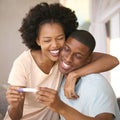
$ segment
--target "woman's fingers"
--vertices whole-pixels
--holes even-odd
[[[57,91],[54,90],[49,88],[42,88],[44,87],[40,88],[36,95],[37,101],[43,101],[41,102],[45,101],[43,102],[47,101],[45,102],[50,102],[54,100],[57,94]]]
[[[22,100],[24,97],[24,93],[18,92],[17,90],[21,87],[12,86],[10,87],[9,87],[6,93],[6,97],[9,104],[12,104],[10,103],[17,101],[15,102]]]

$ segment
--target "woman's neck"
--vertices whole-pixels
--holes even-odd
[[[47,59],[42,55],[40,50],[33,50],[35,51],[31,51],[31,54],[34,60],[37,65],[44,73],[49,74],[50,71],[55,63],[56,62],[54,62],[49,59]]]

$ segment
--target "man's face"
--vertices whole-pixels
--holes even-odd
[[[64,46],[62,50],[61,51],[59,59],[59,67],[60,71],[64,74],[66,74],[70,72],[83,66],[89,62],[90,58],[90,52],[89,48],[80,42],[75,39],[71,37],[69,37]]]

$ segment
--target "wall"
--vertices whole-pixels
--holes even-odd
[[[21,22],[23,18],[30,8],[36,4],[42,2],[50,2],[48,3],[58,2],[59,0],[25,0],[0,0],[0,85],[1,83],[5,84],[7,82],[9,73],[12,66],[12,64],[15,58],[26,48],[22,43],[22,41],[19,33],[18,30],[21,25]]]

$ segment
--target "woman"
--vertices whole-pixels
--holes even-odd
[[[27,87],[34,88],[42,86],[43,87],[48,87],[53,89],[58,90],[61,81],[62,75],[58,69],[58,65],[57,63],[59,55],[59,53],[64,44],[65,40],[69,35],[70,33],[76,29],[78,25],[77,20],[75,13],[68,8],[64,7],[59,4],[53,4],[41,3],[32,8],[24,19],[22,25],[20,29],[21,35],[23,39],[23,43],[30,49],[21,54],[15,61],[12,68],[9,78],[8,83],[11,85],[6,94],[6,97],[9,104],[8,110],[5,117],[5,120],[10,120],[8,119],[17,120],[47,120],[52,119],[50,120],[55,120],[59,119],[59,115],[55,113],[50,110],[44,105],[36,102],[35,95],[34,93],[29,92],[25,93],[23,92],[19,92],[18,89],[22,87]],[[94,55],[93,59],[97,59],[89,66],[88,64],[88,68],[92,68],[94,66],[95,68],[97,62],[97,67],[99,67],[99,69],[90,72],[100,72],[115,67],[118,63],[117,59],[113,57],[108,55],[101,54],[99,55],[98,54]],[[107,67],[106,68],[102,67],[100,63],[105,59],[103,58],[108,58],[111,62],[111,64],[107,64],[107,61],[104,61],[104,63]],[[76,75],[81,76],[81,72]],[[116,61],[113,64],[112,61]],[[100,57],[95,57],[98,55],[98,56]],[[94,65],[95,62],[95,66]]]

